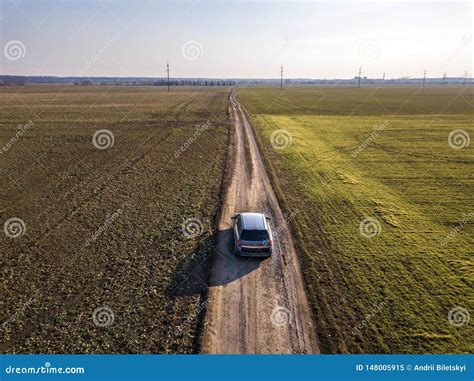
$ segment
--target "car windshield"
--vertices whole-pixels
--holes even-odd
[[[259,241],[268,240],[269,236],[266,230],[243,230],[241,234],[241,238],[242,240],[255,241]]]

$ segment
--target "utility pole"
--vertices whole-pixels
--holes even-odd
[[[446,80],[447,76],[446,71],[443,75],[443,83],[446,84]]]
[[[281,74],[280,72],[281,76],[280,85],[280,89],[284,88],[283,87],[283,65],[281,65]]]
[[[382,81],[385,81],[385,73],[384,71]]]
[[[360,89],[361,81],[361,67],[359,69],[358,82],[358,86]]]
[[[169,67],[169,61],[167,61],[167,89],[168,93],[170,91],[170,87],[169,72],[170,72]]]
[[[426,69],[424,70],[423,81],[423,88],[425,86],[426,78]]]
[[[465,71],[464,75],[464,79],[463,84],[466,84],[468,79],[468,75],[469,75],[468,71]]]

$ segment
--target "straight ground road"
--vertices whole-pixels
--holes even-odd
[[[219,220],[218,249],[213,267],[209,293],[208,308],[205,321],[202,349],[203,353],[318,353],[310,310],[306,296],[299,263],[292,238],[268,177],[251,127],[234,89],[230,98],[230,117],[233,124],[233,130],[227,167],[227,177],[223,206]],[[272,227],[276,234],[273,245],[274,249],[272,257],[268,259],[244,258],[237,257],[233,252],[232,222],[231,217],[237,213],[246,211],[262,211],[272,217]]]

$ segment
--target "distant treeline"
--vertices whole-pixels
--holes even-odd
[[[93,77],[89,78],[83,77],[55,77],[49,76],[45,77],[37,76],[0,76],[0,86],[22,86],[28,84],[64,84],[82,86],[118,85],[123,86],[168,86],[168,81],[166,78],[126,77]],[[174,78],[169,80],[169,85],[174,87],[179,86],[232,86],[237,84],[237,80],[227,79],[191,78]]]
[[[80,86],[97,86],[104,85],[109,86],[113,85],[122,86],[168,86],[167,78],[132,77],[65,77],[43,76],[12,76],[4,75],[0,77],[0,86],[20,86],[28,84],[64,84]],[[202,78],[172,78],[169,82],[171,86],[222,86],[245,85],[280,85],[280,79],[224,79]],[[357,86],[359,81],[358,76],[350,79],[286,79],[283,81],[284,85],[336,85]],[[418,85],[423,83],[423,78],[395,78],[391,79],[373,78],[361,77],[361,85],[382,84],[411,84]],[[442,78],[426,78],[424,82],[428,85],[459,84],[472,84],[471,78],[455,77],[444,77]]]
[[[168,86],[168,82],[166,80],[150,81],[124,81],[104,82],[99,82],[91,80],[84,80],[82,81],[75,81],[74,85],[78,86],[111,85],[115,85],[148,86]],[[179,86],[232,86],[236,84],[235,81],[227,80],[171,80],[170,78],[169,85],[174,87]]]

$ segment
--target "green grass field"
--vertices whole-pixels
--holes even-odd
[[[0,218],[2,226],[11,217],[21,218],[26,227],[24,234],[14,238],[0,234],[1,267],[1,307],[2,353],[124,353],[195,352],[203,312],[205,308],[209,264],[207,259],[213,248],[214,219],[219,207],[220,184],[228,140],[227,111],[229,88],[179,88],[167,94],[165,89],[153,87],[72,87],[47,85],[18,88],[0,88],[0,173],[2,180]],[[92,144],[94,132],[101,129],[111,130],[115,142],[105,150],[98,149]],[[189,217],[201,220],[202,234],[197,238],[186,238],[181,227]]]
[[[248,87],[239,89],[239,96],[252,116],[260,137],[260,143],[281,201],[292,216],[292,227],[297,238],[305,278],[315,317],[317,333],[323,352],[380,353],[445,353],[474,351],[474,332],[472,322],[466,323],[469,314],[474,315],[473,266],[474,205],[473,142],[467,147],[465,138],[474,136],[474,96],[472,87],[418,88],[404,87],[382,88],[331,88],[297,87],[285,89]],[[450,146],[448,136],[455,129],[465,130],[450,140],[455,149]],[[270,137],[279,130],[281,140]]]

